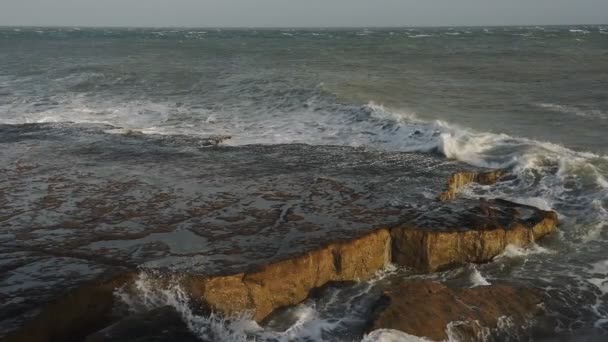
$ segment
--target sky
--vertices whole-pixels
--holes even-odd
[[[394,26],[524,25],[579,24],[608,24],[608,0],[0,0],[0,26],[22,25],[27,26],[142,26],[150,27],[169,26],[196,27],[371,27]]]

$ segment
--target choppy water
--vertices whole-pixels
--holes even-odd
[[[380,151],[412,151],[436,153],[477,166],[508,168],[517,177],[496,187],[471,187],[464,195],[499,197],[555,210],[561,215],[560,235],[529,251],[512,250],[492,264],[440,274],[441,279],[479,285],[504,280],[546,288],[546,305],[556,327],[555,336],[584,336],[608,330],[608,80],[608,26],[577,27],[521,27],[325,30],[103,29],[51,28],[0,28],[0,123],[13,125],[36,122],[106,123],[116,127],[107,131],[118,134],[133,130],[145,133],[205,136],[231,135],[230,145],[296,143],[361,146]],[[341,321],[361,318],[356,303],[347,307],[330,295],[320,303],[308,303],[288,314],[296,318],[283,335],[259,336],[282,340],[299,338],[330,339],[343,335]],[[233,327],[230,337],[246,339],[245,330]],[[200,318],[189,313],[193,327]]]

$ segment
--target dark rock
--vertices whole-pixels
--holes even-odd
[[[190,331],[187,325],[182,319],[179,313],[173,307],[162,307],[151,311],[130,316],[112,325],[89,336],[85,340],[85,342],[173,342],[177,341],[182,342],[201,342],[201,340]]]

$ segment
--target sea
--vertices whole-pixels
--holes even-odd
[[[501,198],[558,212],[561,223],[557,234],[527,249],[511,248],[494,262],[441,273],[432,277],[448,282],[456,280],[478,286],[507,281],[542,289],[548,299],[544,306],[554,325],[534,339],[541,341],[565,341],[608,340],[608,114],[608,25],[577,26],[291,29],[0,27],[0,125],[18,130],[30,124],[73,126],[103,124],[106,133],[118,136],[135,132],[149,136],[232,137],[222,143],[229,146],[296,144],[357,147],[368,151],[425,153],[479,167],[507,169],[512,177],[494,186],[469,186],[460,196]],[[180,288],[148,300],[149,304],[161,300],[180,308],[194,332],[203,323],[223,331],[225,340],[378,341],[418,341],[416,337],[393,331],[376,331],[364,337],[345,336],[343,322],[359,319],[356,308],[348,307],[356,291],[367,291],[377,279],[328,295],[325,300],[308,301],[284,314],[292,318],[265,328],[245,319],[229,322],[217,317],[200,317],[186,307]],[[139,283],[145,289],[146,276],[142,274]]]

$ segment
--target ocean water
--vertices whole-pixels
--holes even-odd
[[[230,135],[229,145],[303,143],[314,145],[358,146],[374,151],[433,153],[477,166],[507,169],[515,176],[495,187],[471,186],[462,195],[473,197],[504,198],[558,212],[562,221],[559,234],[530,249],[510,248],[493,263],[460,269],[432,276],[448,282],[478,286],[504,281],[543,288],[551,328],[538,333],[537,340],[599,336],[608,332],[608,26],[563,26],[555,27],[458,27],[450,28],[258,30],[178,29],[0,28],[0,124],[17,125],[25,123],[107,123],[107,132],[118,135],[133,131],[148,134],[200,136]],[[262,327],[245,318],[227,322],[221,317],[200,317],[190,311],[180,288],[158,294],[149,289],[142,274],[142,299],[125,298],[126,302],[140,301],[145,306],[169,304],[179,308],[192,330],[204,335],[209,328],[231,340],[356,340],[358,335],[346,333],[364,319],[366,295],[356,296],[349,292],[368,293],[376,280],[348,290],[338,289],[317,300],[311,300],[285,314],[276,327]],[[366,337],[365,341],[419,341],[414,337],[394,331],[377,331]]]

